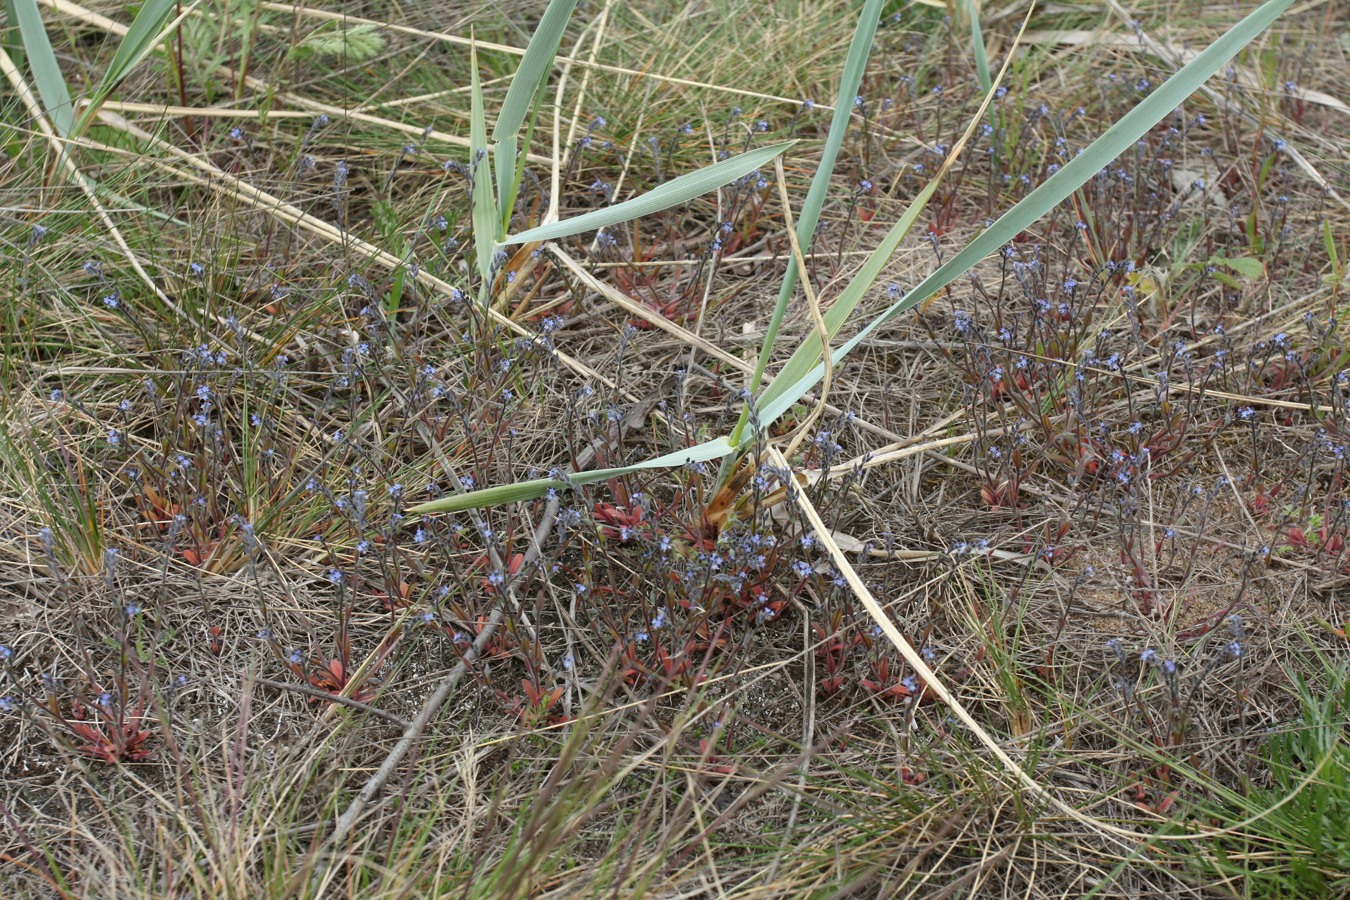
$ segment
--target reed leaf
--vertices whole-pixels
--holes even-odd
[[[562,221],[530,229],[504,239],[503,245],[553,240],[603,228],[635,219],[679,205],[732,182],[764,166],[793,145],[796,141],[786,141],[746,152],[663,183],[646,193],[623,202]]]
[[[546,10],[528,45],[502,103],[492,135],[495,146],[495,159],[498,182],[498,196],[504,200],[514,195],[512,179],[517,168],[516,161],[519,131],[548,77],[568,23],[577,4],[577,0],[552,0]],[[503,220],[509,212],[509,207],[503,210]]]
[[[476,258],[482,289],[482,302],[486,305],[489,301],[492,260],[497,247],[498,217],[494,194],[491,162],[488,150],[485,110],[477,61],[476,46],[471,46],[471,106],[470,129],[470,160],[468,170],[472,188],[472,225]]]
[[[1289,8],[1293,0],[1269,0],[1214,42],[1073,159],[904,296],[867,324],[859,333],[832,352],[831,358],[836,367],[867,337],[887,321],[927,299],[1045,215],[1152,128]],[[541,497],[550,490],[594,482],[645,469],[662,468],[725,457],[740,449],[741,442],[735,434],[626,467],[580,473],[563,479],[544,479],[468,492],[415,507],[409,512],[418,514],[467,509]],[[819,360],[823,349],[819,335],[813,330],[801,343],[776,379],[756,401],[762,426],[767,427],[809,392],[824,374]],[[827,330],[834,335],[873,283],[936,187],[936,180],[929,184],[865,262],[826,317]],[[651,196],[647,196],[552,226],[534,229],[508,239],[512,243],[565,236],[635,217],[599,218]],[[784,144],[741,155],[737,160],[771,150],[782,152]],[[691,175],[707,175],[730,160]]]
[[[1075,157],[903,297],[870,322],[857,335],[831,353],[835,367],[864,339],[886,322],[934,295],[1054,208],[1148,132],[1267,27],[1292,4],[1292,0],[1269,0],[1204,50]],[[760,418],[766,427],[788,410],[820,381],[824,368],[819,362],[819,340],[813,332],[806,338],[759,400]],[[848,288],[852,291],[873,268],[866,264]]]
[[[74,127],[74,134],[82,134],[97,114],[99,109],[136,66],[149,56],[170,31],[164,27],[178,0],[146,0],[135,17],[98,84],[89,97],[90,104],[83,110]]]
[[[838,155],[847,131],[879,21],[883,4],[880,0],[869,0],[864,5],[847,54],[829,130],[807,195],[798,214],[797,237],[802,248],[810,248],[830,185]],[[759,390],[790,299],[797,284],[798,272],[795,259],[789,256],[783,282],[772,313],[749,386],[751,394]],[[742,414],[732,434],[733,441],[738,441],[748,420],[748,408]]]
[[[42,20],[35,0],[12,0],[12,9],[22,42],[44,111],[58,135],[64,137],[70,135],[74,122],[74,112],[70,93]]]

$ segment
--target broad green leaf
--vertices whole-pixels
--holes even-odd
[[[1221,256],[1212,256],[1208,263],[1213,266],[1224,266],[1251,280],[1263,278],[1265,272],[1264,264],[1258,259],[1247,257],[1230,258]]]
[[[13,0],[13,8],[22,41],[44,111],[58,135],[65,137],[70,134],[74,121],[73,106],[70,93],[39,12],[35,0]]]
[[[496,145],[495,159],[498,181],[498,197],[505,198],[514,194],[508,183],[516,169],[516,157],[518,133],[540,89],[546,82],[568,23],[577,4],[577,0],[551,0],[530,42],[513,78],[497,118],[492,137]]]
[[[166,21],[177,4],[177,0],[146,0],[119,45],[100,82],[89,97],[91,103],[81,114],[75,128],[76,135],[82,133],[111,94],[140,62],[144,60],[167,34],[163,29]]]
[[[493,139],[499,141],[505,136],[517,134],[526,117],[539,87],[547,78],[570,18],[577,4],[577,0],[552,0],[541,19],[513,78],[501,108],[493,134]]]
[[[766,165],[796,142],[787,141],[746,152],[671,180],[638,197],[563,221],[531,229],[505,238],[502,244],[513,244],[551,240],[595,230],[645,216],[686,202],[725,185]]]
[[[863,340],[884,323],[935,294],[1043,216],[1132,145],[1188,97],[1290,6],[1293,0],[1269,0],[1209,46],[1090,145],[909,292],[831,354],[836,366]],[[815,334],[807,337],[759,401],[760,419],[767,426],[788,410],[823,377],[823,366],[814,362],[820,352]]]
[[[478,269],[483,287],[482,301],[485,305],[489,302],[490,284],[490,273],[498,235],[498,219],[492,179],[492,169],[487,147],[486,120],[475,46],[471,45],[471,105],[469,173],[472,185],[472,225]]]
[[[566,480],[545,478],[471,491],[417,505],[408,510],[408,514],[415,515],[456,511],[530,500],[543,496],[549,491],[593,483],[639,471],[660,468],[672,468],[693,463],[706,462],[726,456],[736,450],[724,436],[687,449],[675,451],[634,465],[581,472],[569,475]]]

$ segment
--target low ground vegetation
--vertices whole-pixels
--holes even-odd
[[[426,516],[409,510],[458,491],[631,463],[731,431],[791,246],[773,170],[631,224],[520,252],[495,274],[488,308],[476,301],[470,157],[471,32],[485,96],[500,98],[543,8],[537,3],[466,5],[448,22],[440,4],[304,9],[254,1],[205,4],[119,89],[70,155],[108,216],[71,179],[15,90],[5,93],[0,328],[0,777],[4,781],[0,879],[9,895],[248,896],[808,896],[1005,895],[1315,896],[1347,889],[1350,761],[1345,741],[1350,509],[1345,321],[1347,82],[1344,10],[1305,3],[1062,205],[919,308],[882,326],[832,373],[821,419],[813,396],[755,436],[765,453],[720,485],[717,462],[616,477],[528,502]],[[856,13],[849,4],[583,4],[569,28],[530,143],[510,231],[609,205],[727,156],[794,138],[783,169],[793,203],[806,194]],[[859,311],[866,322],[1050,176],[1238,17],[1230,6],[1104,3],[1037,9],[982,123]],[[924,4],[887,6],[803,276],[823,308],[951,152],[984,99],[964,19]],[[907,641],[1018,766],[1080,817],[1023,789],[885,638],[806,516],[809,505]],[[95,83],[116,47],[109,4],[43,10],[70,84]],[[1013,45],[1026,5],[985,10],[984,39],[997,66]],[[815,326],[800,292],[784,325],[795,341]],[[806,425],[785,472],[766,452]]]

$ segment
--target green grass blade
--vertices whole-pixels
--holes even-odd
[[[881,324],[923,301],[971,269],[973,265],[1029,227],[1127,149],[1180,104],[1290,6],[1293,0],[1269,0],[1203,51],[1090,145],[903,297],[831,354],[835,365]],[[824,368],[815,362],[820,350],[814,335],[805,340],[758,402],[761,420],[767,427],[817,384]]]
[[[876,249],[869,255],[856,274],[823,316],[828,335],[831,339],[837,334],[884,268],[904,237],[911,229],[939,184],[936,179],[927,185],[911,203],[901,218],[888,232]],[[761,419],[767,424],[772,419],[763,420],[766,410],[779,408],[778,401],[794,387],[810,370],[822,353],[819,333],[813,330],[805,337],[778,377],[764,392],[759,401]],[[801,394],[797,394],[787,407],[800,398]],[[774,415],[775,419],[782,414],[781,410]]]
[[[1290,6],[1293,0],[1269,0],[1213,43],[1089,146],[913,289],[830,355],[836,365],[883,323],[928,298],[1039,219],[1129,147],[1198,88]],[[733,435],[623,468],[588,472],[573,476],[567,482],[545,479],[466,493],[412,508],[414,514],[449,511],[536,498],[567,484],[584,484],[643,469],[662,468],[725,457],[736,450],[739,443]],[[804,339],[781,373],[759,400],[760,419],[765,426],[776,420],[820,381],[824,368],[816,362],[822,351],[817,334]],[[872,283],[937,186],[930,182],[843,293],[826,318],[827,330],[837,331]],[[625,219],[601,221],[594,212],[555,226],[533,229],[509,240],[516,242],[564,236]],[[782,144],[758,152],[786,149]],[[555,234],[548,233],[560,225],[567,229]],[[708,174],[716,165],[693,175]],[[620,207],[646,199],[650,194]],[[612,213],[618,207],[598,213]]]
[[[569,475],[566,480],[546,478],[466,492],[411,507],[408,512],[411,516],[465,510],[531,500],[544,496],[550,489],[559,489],[597,482],[644,470],[679,467],[691,463],[706,462],[727,456],[735,449],[724,436],[693,447],[676,451],[629,466],[585,471]]]
[[[498,180],[498,196],[504,198],[513,193],[508,182],[516,169],[516,155],[518,133],[542,85],[546,82],[568,23],[577,4],[577,0],[552,0],[541,19],[513,78],[499,113],[492,135],[495,146],[495,160]]]
[[[496,249],[499,217],[495,202],[492,170],[487,143],[486,119],[475,46],[471,46],[471,106],[469,171],[472,184],[472,227],[478,268],[482,286],[481,299],[484,304],[489,302],[492,259]]]
[[[103,103],[135,67],[147,57],[167,34],[163,29],[166,21],[176,5],[177,0],[146,0],[119,45],[101,80],[90,96],[90,106],[83,111],[75,127],[75,134],[80,134],[96,114]]]
[[[879,0],[869,0],[864,5],[847,54],[830,126],[812,182],[798,215],[797,228],[798,241],[803,248],[810,248],[824,204],[839,152],[846,134],[879,22],[882,4]],[[799,275],[794,257],[789,256],[783,282],[768,324],[748,389],[752,394],[759,390]],[[751,411],[747,405],[742,411],[731,437],[734,444],[740,442]],[[730,473],[725,463],[718,479],[719,483]]]
[[[18,17],[16,5],[17,0],[5,0],[6,27],[3,39],[4,49],[8,52],[15,66],[21,71],[27,67],[27,59],[21,35],[17,29]]]
[[[824,204],[839,152],[846,134],[881,14],[882,0],[869,0],[864,5],[848,51],[830,126],[818,165],[806,198],[798,214],[797,229],[798,240],[803,248],[810,248]],[[798,277],[795,259],[789,257],[786,273],[765,336],[749,388],[752,393],[758,391]],[[744,425],[744,415],[734,434],[737,439]]]
[[[514,197],[514,193],[512,180],[516,169],[515,165],[519,143],[517,135],[513,133],[495,143],[494,152],[497,183],[496,188],[497,196],[502,198],[499,220],[504,234],[504,229],[509,223],[510,209],[509,200]]]
[[[577,0],[552,0],[549,5],[528,45],[503,102],[492,136],[496,142],[509,135],[516,135],[529,112],[538,89],[547,78],[570,18],[577,4]]]
[[[595,230],[645,216],[686,202],[725,185],[766,165],[796,142],[788,141],[749,151],[671,180],[638,197],[563,221],[531,229],[505,238],[501,243],[512,244],[556,239]]]
[[[64,137],[69,135],[74,123],[73,106],[70,93],[43,23],[35,0],[13,0],[13,9],[24,48],[44,110],[57,134]]]
[[[512,151],[514,158],[513,176],[499,194],[500,224],[499,234],[505,234],[510,224],[510,219],[513,212],[523,178],[527,160],[527,153],[516,154]],[[528,121],[523,143],[526,148],[530,146],[538,120],[538,112],[542,102],[546,85],[542,84],[535,98],[535,103]]]
[[[978,81],[983,92],[987,93],[993,88],[987,54],[979,19],[979,11],[976,0],[964,0],[965,11],[970,21],[972,48]]]

